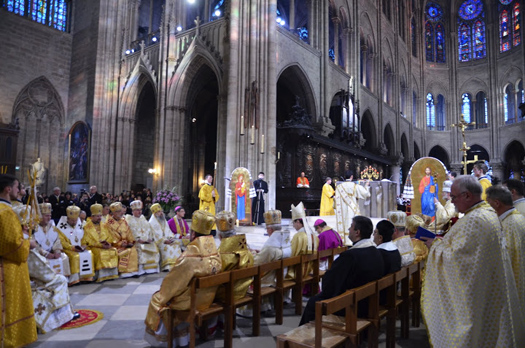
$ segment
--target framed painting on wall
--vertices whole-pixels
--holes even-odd
[[[89,167],[90,145],[90,141],[91,131],[88,125],[82,121],[77,121],[72,127],[69,133],[68,140],[69,147],[68,148],[68,184],[77,183],[89,183]]]

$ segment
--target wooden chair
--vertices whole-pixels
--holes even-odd
[[[412,310],[412,326],[416,327],[420,326],[421,298],[421,263],[420,262],[408,265],[408,271],[412,286],[412,290],[410,292],[410,299]]]
[[[217,273],[219,274],[209,276],[194,278],[191,284],[191,296],[189,314],[188,318],[190,338],[189,347],[194,348],[195,346],[195,338],[196,334],[195,325],[202,326],[207,319],[214,317],[222,313],[227,317],[230,315],[228,306],[221,303],[213,303],[209,308],[202,310],[197,310],[196,305],[198,293],[198,290],[207,288],[216,287],[223,284],[228,284],[230,279],[230,272]],[[173,340],[173,330],[172,326],[173,318],[173,310],[168,310],[168,347],[172,348]],[[207,326],[203,331],[203,332],[206,337]],[[225,332],[229,329],[225,327]]]
[[[281,265],[282,267],[282,260],[277,260],[272,262],[259,265],[257,275],[254,277],[253,290],[249,291],[248,295],[253,297],[253,316],[252,318],[253,322],[252,330],[254,336],[258,336],[260,333],[260,316],[262,300],[265,297],[272,295],[274,296],[274,303],[276,314],[275,323],[282,326],[283,320],[283,297],[282,292],[279,287],[279,279],[283,280]],[[271,271],[275,271],[277,281],[275,286],[268,286],[262,287],[262,278]]]
[[[246,268],[230,271],[230,280],[226,287],[226,304],[229,308],[229,313],[232,315],[225,317],[224,326],[224,347],[232,346],[233,334],[233,330],[236,326],[236,308],[246,305],[252,304],[253,309],[252,332],[254,336],[259,336],[260,320],[260,303],[255,300],[261,298],[256,294],[252,297],[247,293],[244,297],[237,299],[234,298],[234,288],[236,283],[240,280],[248,278],[254,278],[254,293],[261,293],[260,292],[260,278],[257,277],[259,272],[259,266],[254,266]]]
[[[401,338],[408,338],[409,324],[409,285],[408,268],[404,266],[400,271],[394,273],[396,286],[396,289],[401,291],[397,293],[396,300],[396,307],[401,318]]]
[[[379,304],[378,319],[380,320],[386,317],[387,323],[386,338],[386,344],[387,348],[391,348],[395,347],[395,334],[396,312],[397,309],[396,304],[396,289],[395,274],[390,274],[380,279],[376,282],[377,288],[377,292],[381,301],[381,292],[384,291],[386,295],[385,299],[386,303],[382,304],[382,303]],[[380,327],[380,323],[378,320],[377,326]]]
[[[277,285],[284,295],[288,290],[292,290],[292,300],[295,304],[295,315],[302,315],[302,290],[299,283],[298,284],[297,279],[285,279],[286,274],[284,273],[287,268],[294,268],[296,277],[301,271],[301,255],[296,256],[282,259],[281,270],[282,268],[282,279],[279,285],[279,274],[277,280]]]
[[[298,275],[296,273],[297,281],[301,290],[301,305],[302,303],[302,295],[305,285],[310,284],[310,295],[313,296],[319,292],[319,282],[320,278],[319,273],[319,256],[318,252],[316,252],[311,254],[301,255],[301,271]],[[309,267],[313,268],[311,273],[306,273]]]

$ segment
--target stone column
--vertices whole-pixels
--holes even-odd
[[[334,62],[336,65],[340,65],[339,58],[339,29],[340,19],[337,17],[332,17],[332,21],[334,26]]]
[[[289,29],[294,32],[295,32],[295,0],[290,0],[289,3]]]
[[[493,178],[497,177],[500,181],[500,184],[505,178],[504,163],[500,161],[493,161],[495,162],[491,162],[490,164],[492,168],[493,176]]]
[[[210,21],[210,13],[211,11],[210,7],[209,0],[205,0],[204,3],[204,19],[203,23],[206,23]]]
[[[361,55],[363,56],[362,63],[362,68],[361,66],[362,74],[362,83],[364,86],[368,86],[367,76],[366,72],[368,56],[367,53],[368,47],[365,43],[364,45],[361,45]]]

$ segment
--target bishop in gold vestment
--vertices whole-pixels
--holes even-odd
[[[114,215],[108,217],[106,225],[113,238],[113,246],[117,248],[119,259],[118,269],[121,279],[138,275],[139,266],[138,265],[138,255],[135,246],[135,240],[128,224],[123,217],[125,210],[120,202],[111,203],[110,209]]]
[[[292,252],[292,257],[295,256],[316,253],[318,249],[319,239],[316,234],[308,224],[306,218],[304,206],[301,201],[297,206],[291,205],[293,226],[297,232],[293,237],[291,242]],[[286,279],[295,279],[295,270],[291,267],[287,272]],[[310,264],[303,269],[303,276],[305,276],[312,271],[312,265]]]
[[[88,250],[80,250],[86,246],[82,244],[84,233],[81,222],[79,218],[80,208],[73,206],[69,206],[66,210],[67,216],[62,216],[58,223],[57,229],[61,243],[64,249],[62,250],[69,256],[71,274],[68,279],[69,285],[73,285],[81,281],[93,281],[95,273],[94,269],[93,254]],[[86,259],[89,266],[89,270],[80,275],[81,256]]]
[[[320,216],[324,216],[335,215],[334,206],[334,201],[333,196],[334,198],[335,191],[331,185],[332,179],[328,177],[325,184],[323,185],[321,197]]]
[[[99,282],[118,278],[118,254],[116,248],[111,247],[114,242],[112,236],[108,230],[105,223],[101,222],[103,206],[99,204],[94,204],[90,206],[91,216],[87,219],[87,223],[84,227],[84,234],[83,241],[88,247],[93,254],[95,262],[96,281]]]
[[[481,200],[482,188],[474,177],[460,176],[454,180],[451,193],[458,211],[466,215],[459,219],[442,239],[435,239],[432,244],[426,265],[426,274],[422,292],[422,309],[432,345],[437,348],[444,347],[525,347],[525,326],[511,267],[510,258],[504,243],[504,238],[497,215],[487,203]]]
[[[27,262],[30,246],[30,241],[24,239],[21,225],[17,216],[11,206],[10,200],[17,197],[19,181],[9,175],[0,175],[0,277],[1,281],[0,290],[0,304],[4,314],[0,318],[1,329],[0,346],[7,347],[14,347],[25,346],[37,340],[36,327],[31,292]]]
[[[211,175],[207,175],[205,179],[206,183],[202,187],[199,192],[199,196],[200,201],[199,206],[199,210],[209,211],[208,212],[215,216],[216,212],[215,207],[216,202],[219,200],[219,195],[217,189],[212,185],[213,181],[213,177]],[[216,229],[215,224],[212,229]]]
[[[215,243],[213,236],[210,236],[211,228],[215,223],[215,217],[207,212],[199,210],[193,213],[191,232],[192,241],[173,267],[163,280],[160,290],[154,293],[151,299],[145,321],[146,327],[145,340],[152,345],[156,345],[167,340],[166,322],[168,310],[175,310],[173,322],[175,340],[177,345],[183,346],[188,344],[188,326],[186,322],[191,298],[191,290],[190,285],[193,278],[203,276],[212,275],[220,272],[222,264]],[[213,301],[217,288],[207,288],[197,294],[196,305],[197,309],[201,310],[209,307]]]
[[[245,234],[235,235],[235,224],[236,218],[234,213],[225,211],[221,211],[217,216],[216,225],[217,223],[218,234],[221,241],[219,252],[222,263],[222,272],[227,271],[246,268],[253,266],[254,262],[254,258],[247,245]],[[253,280],[251,278],[237,280],[234,286],[234,299],[237,300],[244,297]],[[219,287],[216,297],[220,299],[224,299],[224,287]]]

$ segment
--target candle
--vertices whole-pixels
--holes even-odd
[[[264,133],[261,138],[261,153],[264,153]]]
[[[244,117],[245,116],[241,115],[241,119],[240,130],[241,128],[240,132],[240,135],[244,135]]]
[[[252,125],[251,132],[251,139],[250,143],[253,144],[255,143],[255,129],[254,125]]]
[[[236,226],[239,227],[239,221],[240,220],[236,219]]]
[[[277,155],[277,159],[280,159],[280,152],[278,152]]]
[[[217,162],[214,162],[214,169],[217,169]]]

